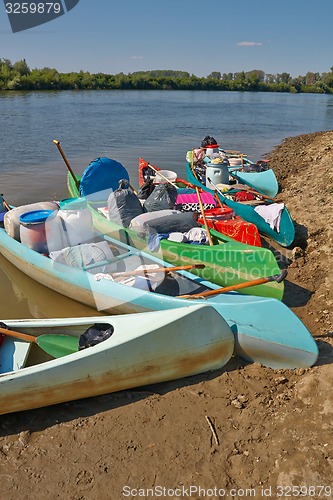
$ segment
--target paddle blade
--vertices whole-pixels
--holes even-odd
[[[36,342],[42,350],[56,358],[59,358],[78,351],[78,346],[79,338],[68,335],[64,335],[48,334],[37,337]]]

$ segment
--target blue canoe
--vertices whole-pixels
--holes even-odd
[[[234,210],[234,212],[245,220],[256,225],[260,233],[264,234],[284,247],[290,246],[294,240],[295,234],[295,228],[290,215],[286,207],[284,207],[281,215],[280,228],[279,232],[271,228],[264,218],[259,215],[252,206],[233,201],[225,196],[220,191],[218,195],[222,203]],[[188,162],[186,164],[186,172],[188,181],[192,184],[197,186],[214,195],[214,191],[201,183],[194,175]],[[273,203],[273,201],[267,200],[267,204]],[[238,188],[236,184],[234,188]]]
[[[233,164],[229,166],[229,173],[239,182],[245,184],[254,189],[264,194],[273,198],[277,195],[279,186],[274,172],[271,168],[264,167],[268,169],[261,171],[255,171],[258,164],[256,164],[247,158],[232,158],[227,156],[230,162],[239,160],[238,164],[233,163]],[[262,161],[262,163],[269,164],[266,161]]]
[[[279,187],[274,171],[268,167],[268,161],[264,160],[260,160],[257,164],[242,155],[229,154],[228,152],[220,148],[220,155],[226,157],[230,163],[229,168],[228,166],[229,173],[237,182],[242,183],[260,192],[261,193],[273,198],[277,195]],[[208,165],[209,162],[206,156],[203,161],[203,165]],[[189,152],[186,159],[191,163],[191,152]],[[262,170],[260,163],[265,165],[265,170]]]
[[[163,274],[162,280],[154,282],[140,277],[125,278],[122,283],[107,279],[104,274],[108,272],[116,273],[132,272],[140,266],[155,265],[162,267],[172,267],[171,265],[153,256],[122,243],[108,236],[99,235],[98,240],[111,247],[113,257],[104,262],[97,262],[85,267],[73,267],[53,260],[27,247],[7,234],[4,229],[0,227],[0,251],[5,258],[24,273],[43,285],[63,295],[101,311],[112,314],[133,313],[173,309],[190,305],[194,303],[210,305],[222,316],[233,332],[235,344],[235,354],[247,360],[260,363],[273,368],[296,368],[312,366],[317,361],[318,349],[312,336],[305,326],[288,307],[276,299],[251,296],[234,292],[222,293],[194,300],[178,297],[185,295],[194,295],[218,289],[218,286],[186,271]],[[95,273],[103,273],[103,278],[97,277]]]
[[[254,189],[264,194],[273,198],[277,195],[278,191],[278,183],[274,171],[271,169],[261,172],[244,172],[239,169],[235,170],[235,167],[230,167],[229,171],[233,178],[234,178],[239,182],[245,184]]]

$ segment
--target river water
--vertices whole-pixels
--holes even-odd
[[[333,129],[333,96],[305,94],[174,91],[80,91],[58,92],[0,92],[0,106],[1,154],[0,167],[1,191],[8,203],[15,205],[33,202],[39,200],[67,198],[66,180],[67,168],[52,139],[59,140],[72,169],[80,174],[95,157],[106,156],[120,161],[129,171],[132,186],[137,186],[137,164],[140,156],[162,168],[174,170],[182,177],[185,172],[185,154],[188,149],[199,146],[204,136],[213,135],[222,147],[244,152],[253,160],[258,160],[289,136]],[[0,319],[8,318],[88,315],[95,314],[93,310],[50,291],[24,276],[1,257],[0,262]]]

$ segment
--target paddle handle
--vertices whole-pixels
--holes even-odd
[[[287,270],[282,270],[280,274],[267,277],[260,278],[250,281],[237,284],[208,291],[193,295],[182,295],[177,297],[180,298],[198,299],[210,296],[218,294],[226,293],[232,291],[236,291],[241,289],[259,285],[264,284],[268,282],[275,281],[279,283],[283,281],[287,275]]]
[[[78,190],[80,189],[80,184],[73,171],[62,149],[59,141],[57,140],[53,140],[53,142],[57,147],[68,169],[71,174],[74,181]]]
[[[4,207],[5,207],[8,212],[9,210],[10,212],[11,208],[8,204],[3,197],[3,194],[1,194],[2,199]]]
[[[37,337],[36,337],[19,332],[2,328],[0,328],[0,333],[5,335],[8,336],[14,337],[28,342],[32,343],[36,342]]]
[[[112,273],[113,278],[114,277],[122,277],[138,275],[147,274],[152,274],[160,272],[166,272],[164,273],[183,270],[200,269],[204,268],[206,264],[195,264],[193,265],[189,265],[170,267],[163,267],[147,269],[140,269],[131,271]]]

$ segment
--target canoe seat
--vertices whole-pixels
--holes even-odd
[[[10,337],[6,337],[3,343],[0,347],[0,374],[18,370],[24,367],[26,363],[31,347],[31,343]]]
[[[249,205],[253,206],[267,204],[267,202],[263,200],[248,200],[239,202],[240,203],[243,205]]]
[[[119,261],[126,259],[130,256],[131,256],[131,252],[129,250],[127,253],[120,255],[115,256],[107,260],[99,261],[87,265],[82,267],[84,270],[89,271],[97,267],[102,267],[117,263]],[[115,268],[114,271],[116,270]]]

